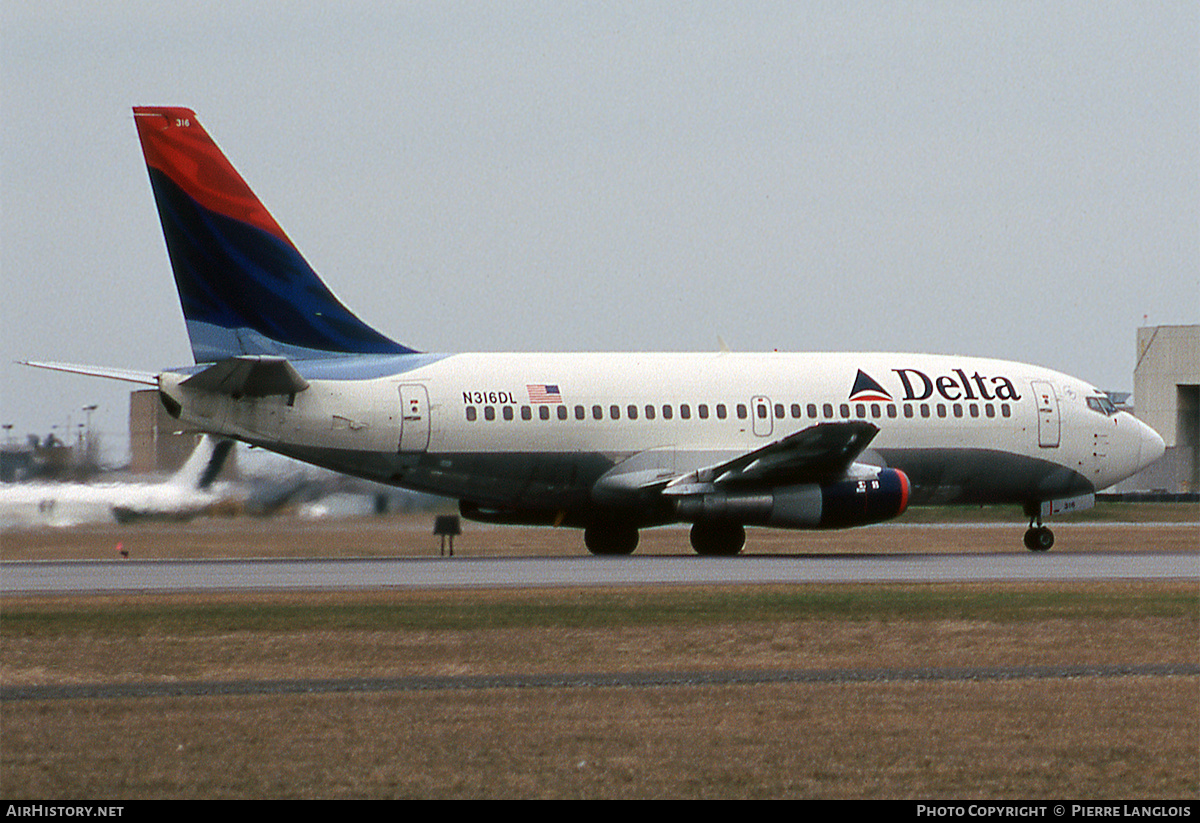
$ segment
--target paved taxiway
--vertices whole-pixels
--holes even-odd
[[[92,594],[144,592],[359,590],[383,588],[418,589],[490,587],[553,587],[662,584],[693,585],[866,582],[1096,581],[1121,579],[1200,580],[1200,553],[1049,553],[811,556],[746,556],[731,558],[664,556],[549,558],[400,558],[257,560],[164,560],[0,562],[0,594]]]

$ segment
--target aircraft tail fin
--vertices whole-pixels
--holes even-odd
[[[362,353],[403,354],[415,352],[371,328],[346,308],[327,288],[203,128],[191,109],[167,107],[134,107],[134,114],[196,363],[206,363],[244,355],[275,355],[298,359]]]
[[[208,489],[219,474],[232,450],[234,444],[232,440],[215,438],[209,435],[204,435],[182,467],[172,476],[170,483],[176,486],[203,491]]]

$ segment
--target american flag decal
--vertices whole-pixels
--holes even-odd
[[[563,402],[558,385],[544,384],[529,384],[527,387],[530,402],[534,404],[560,404]]]

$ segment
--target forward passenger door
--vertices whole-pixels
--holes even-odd
[[[1056,448],[1060,445],[1061,425],[1058,401],[1053,387],[1048,381],[1031,381],[1038,409],[1038,420],[1039,446],[1043,448]]]

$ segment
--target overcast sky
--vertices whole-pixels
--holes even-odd
[[[420,350],[713,350],[719,334],[736,350],[904,350],[991,356],[1051,366],[1111,389],[1131,389],[1137,326],[1200,323],[1200,6],[1194,2],[889,3],[145,2],[2,3],[0,129],[0,419],[20,435],[83,422],[82,406],[100,403],[94,424],[112,441],[126,442],[129,385],[15,367],[15,359],[47,359],[151,370],[190,362],[190,352],[130,108],[134,105],[182,105],[196,109],[200,120],[334,292],[367,322]]]

